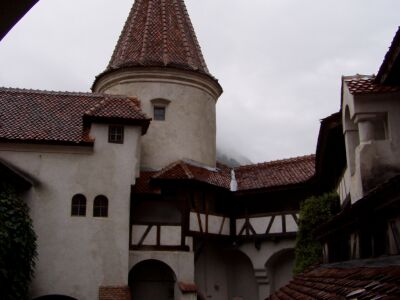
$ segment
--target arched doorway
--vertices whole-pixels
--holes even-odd
[[[259,299],[258,287],[253,266],[247,255],[240,251],[232,248],[228,245],[218,242],[207,241],[203,246],[196,260],[195,265],[196,278],[195,280],[198,290],[198,299],[235,299],[248,300]]]
[[[36,300],[78,300],[76,299],[68,296],[60,295],[45,295],[47,296],[43,296],[33,299]]]
[[[224,254],[227,268],[229,293],[229,299],[237,299],[248,300],[259,299],[258,287],[252,262],[248,256],[242,252],[238,250],[232,250],[228,251]]]
[[[270,294],[271,294],[280,288],[289,283],[293,276],[293,272],[294,262],[295,256],[294,249],[284,249],[272,255],[266,264],[266,267],[268,274],[270,285]]]
[[[137,300],[146,300],[150,299],[165,300],[173,300],[175,296],[175,286],[176,278],[174,272],[167,264],[157,260],[145,260],[135,265],[131,270],[129,274],[129,284],[131,291],[132,299]]]

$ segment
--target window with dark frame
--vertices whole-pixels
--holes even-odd
[[[86,198],[84,195],[80,194],[77,194],[73,196],[71,203],[71,216],[86,216]]]
[[[124,127],[122,126],[110,125],[109,128],[109,143],[117,143],[122,144],[124,140]]]
[[[154,120],[163,121],[165,121],[166,109],[166,107],[164,106],[154,106]]]
[[[95,200],[94,198],[93,209],[93,217],[108,217],[108,200],[106,196],[100,195],[101,196],[96,196]]]

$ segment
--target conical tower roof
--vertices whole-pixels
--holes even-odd
[[[136,0],[133,6],[120,36],[109,64],[105,72],[128,67],[170,67],[199,72],[212,77],[208,70],[183,0]]]

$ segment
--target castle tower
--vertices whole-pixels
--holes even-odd
[[[140,99],[143,111],[153,119],[147,134],[142,138],[141,155],[141,164],[143,168],[159,169],[179,159],[190,159],[214,168],[216,159],[216,120],[215,105],[218,98],[222,94],[222,89],[217,80],[209,73],[183,0],[136,0],[132,8],[121,34],[107,69],[96,78],[92,88],[94,92],[135,96]]]

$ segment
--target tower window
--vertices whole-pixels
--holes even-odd
[[[118,143],[122,144],[124,139],[124,127],[122,126],[118,126],[112,125],[114,126],[109,126],[109,143]]]
[[[166,119],[166,111],[171,101],[170,100],[157,98],[152,100],[151,101],[153,108],[153,120],[161,121],[165,121]]]
[[[86,216],[86,198],[84,195],[80,194],[77,194],[73,196],[71,203],[71,216]]]
[[[108,217],[108,201],[107,197],[100,195],[94,199],[93,208],[93,216],[96,217]]]
[[[164,106],[154,106],[154,120],[163,121],[165,120],[166,107]]]

